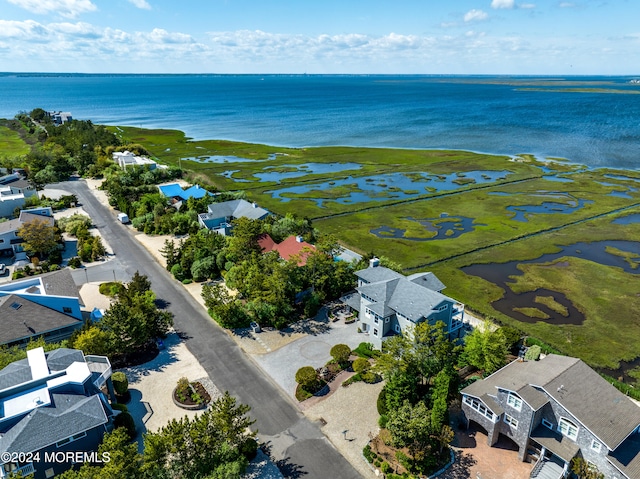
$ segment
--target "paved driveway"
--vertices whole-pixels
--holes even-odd
[[[268,375],[285,391],[292,397],[295,397],[296,382],[295,375],[298,369],[304,366],[321,367],[331,359],[330,350],[336,344],[346,344],[353,349],[361,343],[367,341],[367,336],[358,332],[356,323],[347,325],[343,322],[331,323],[327,320],[324,328],[318,328],[320,332],[303,337],[283,346],[275,351],[264,354],[253,354],[253,358]]]

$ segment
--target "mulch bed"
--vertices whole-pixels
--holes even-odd
[[[187,394],[185,400],[181,400],[177,395],[177,389],[174,393],[174,398],[178,403],[183,404],[187,406],[196,406],[200,404],[207,404],[211,401],[211,398],[205,387],[199,382],[192,382],[191,385],[195,390],[195,392],[203,399],[202,403],[197,402],[192,400],[189,394]]]
[[[154,359],[159,355],[159,350],[155,342],[142,349],[119,355],[114,355],[109,358],[113,369],[121,369],[141,365]]]

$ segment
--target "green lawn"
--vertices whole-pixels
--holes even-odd
[[[29,145],[22,140],[18,133],[4,126],[0,126],[0,158],[13,158],[25,155],[30,151]]]

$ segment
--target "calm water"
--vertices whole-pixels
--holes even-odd
[[[218,138],[287,146],[341,145],[412,148],[448,148],[507,154],[530,153],[542,156],[563,157],[592,166],[640,168],[640,95],[556,92],[557,88],[540,86],[543,91],[524,91],[513,85],[492,83],[490,77],[388,76],[320,76],[94,75],[57,76],[0,74],[0,117],[12,117],[19,111],[28,111],[36,107],[68,111],[77,119],[90,119],[97,123],[181,129],[196,139]],[[608,81],[604,88],[640,90],[639,86],[628,84],[629,78],[599,78],[572,78],[572,80]]]

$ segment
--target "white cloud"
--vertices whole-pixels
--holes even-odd
[[[82,13],[89,12],[97,10],[97,7],[89,0],[7,0],[11,3],[29,11],[38,14],[57,13],[65,17],[73,18]]]
[[[467,22],[476,21],[480,21],[484,20],[488,18],[488,14],[482,10],[472,9],[464,15],[464,21]]]
[[[523,9],[533,9],[537,6],[535,4],[527,3],[523,3],[518,5],[518,8]]]
[[[145,0],[130,0],[128,1],[137,7],[137,8],[142,9],[151,10],[151,5]]]
[[[492,0],[491,4],[491,8],[496,9],[513,9],[515,6],[515,0]]]
[[[575,3],[567,2],[561,2],[559,5],[560,8],[571,8],[576,7],[576,5]]]

